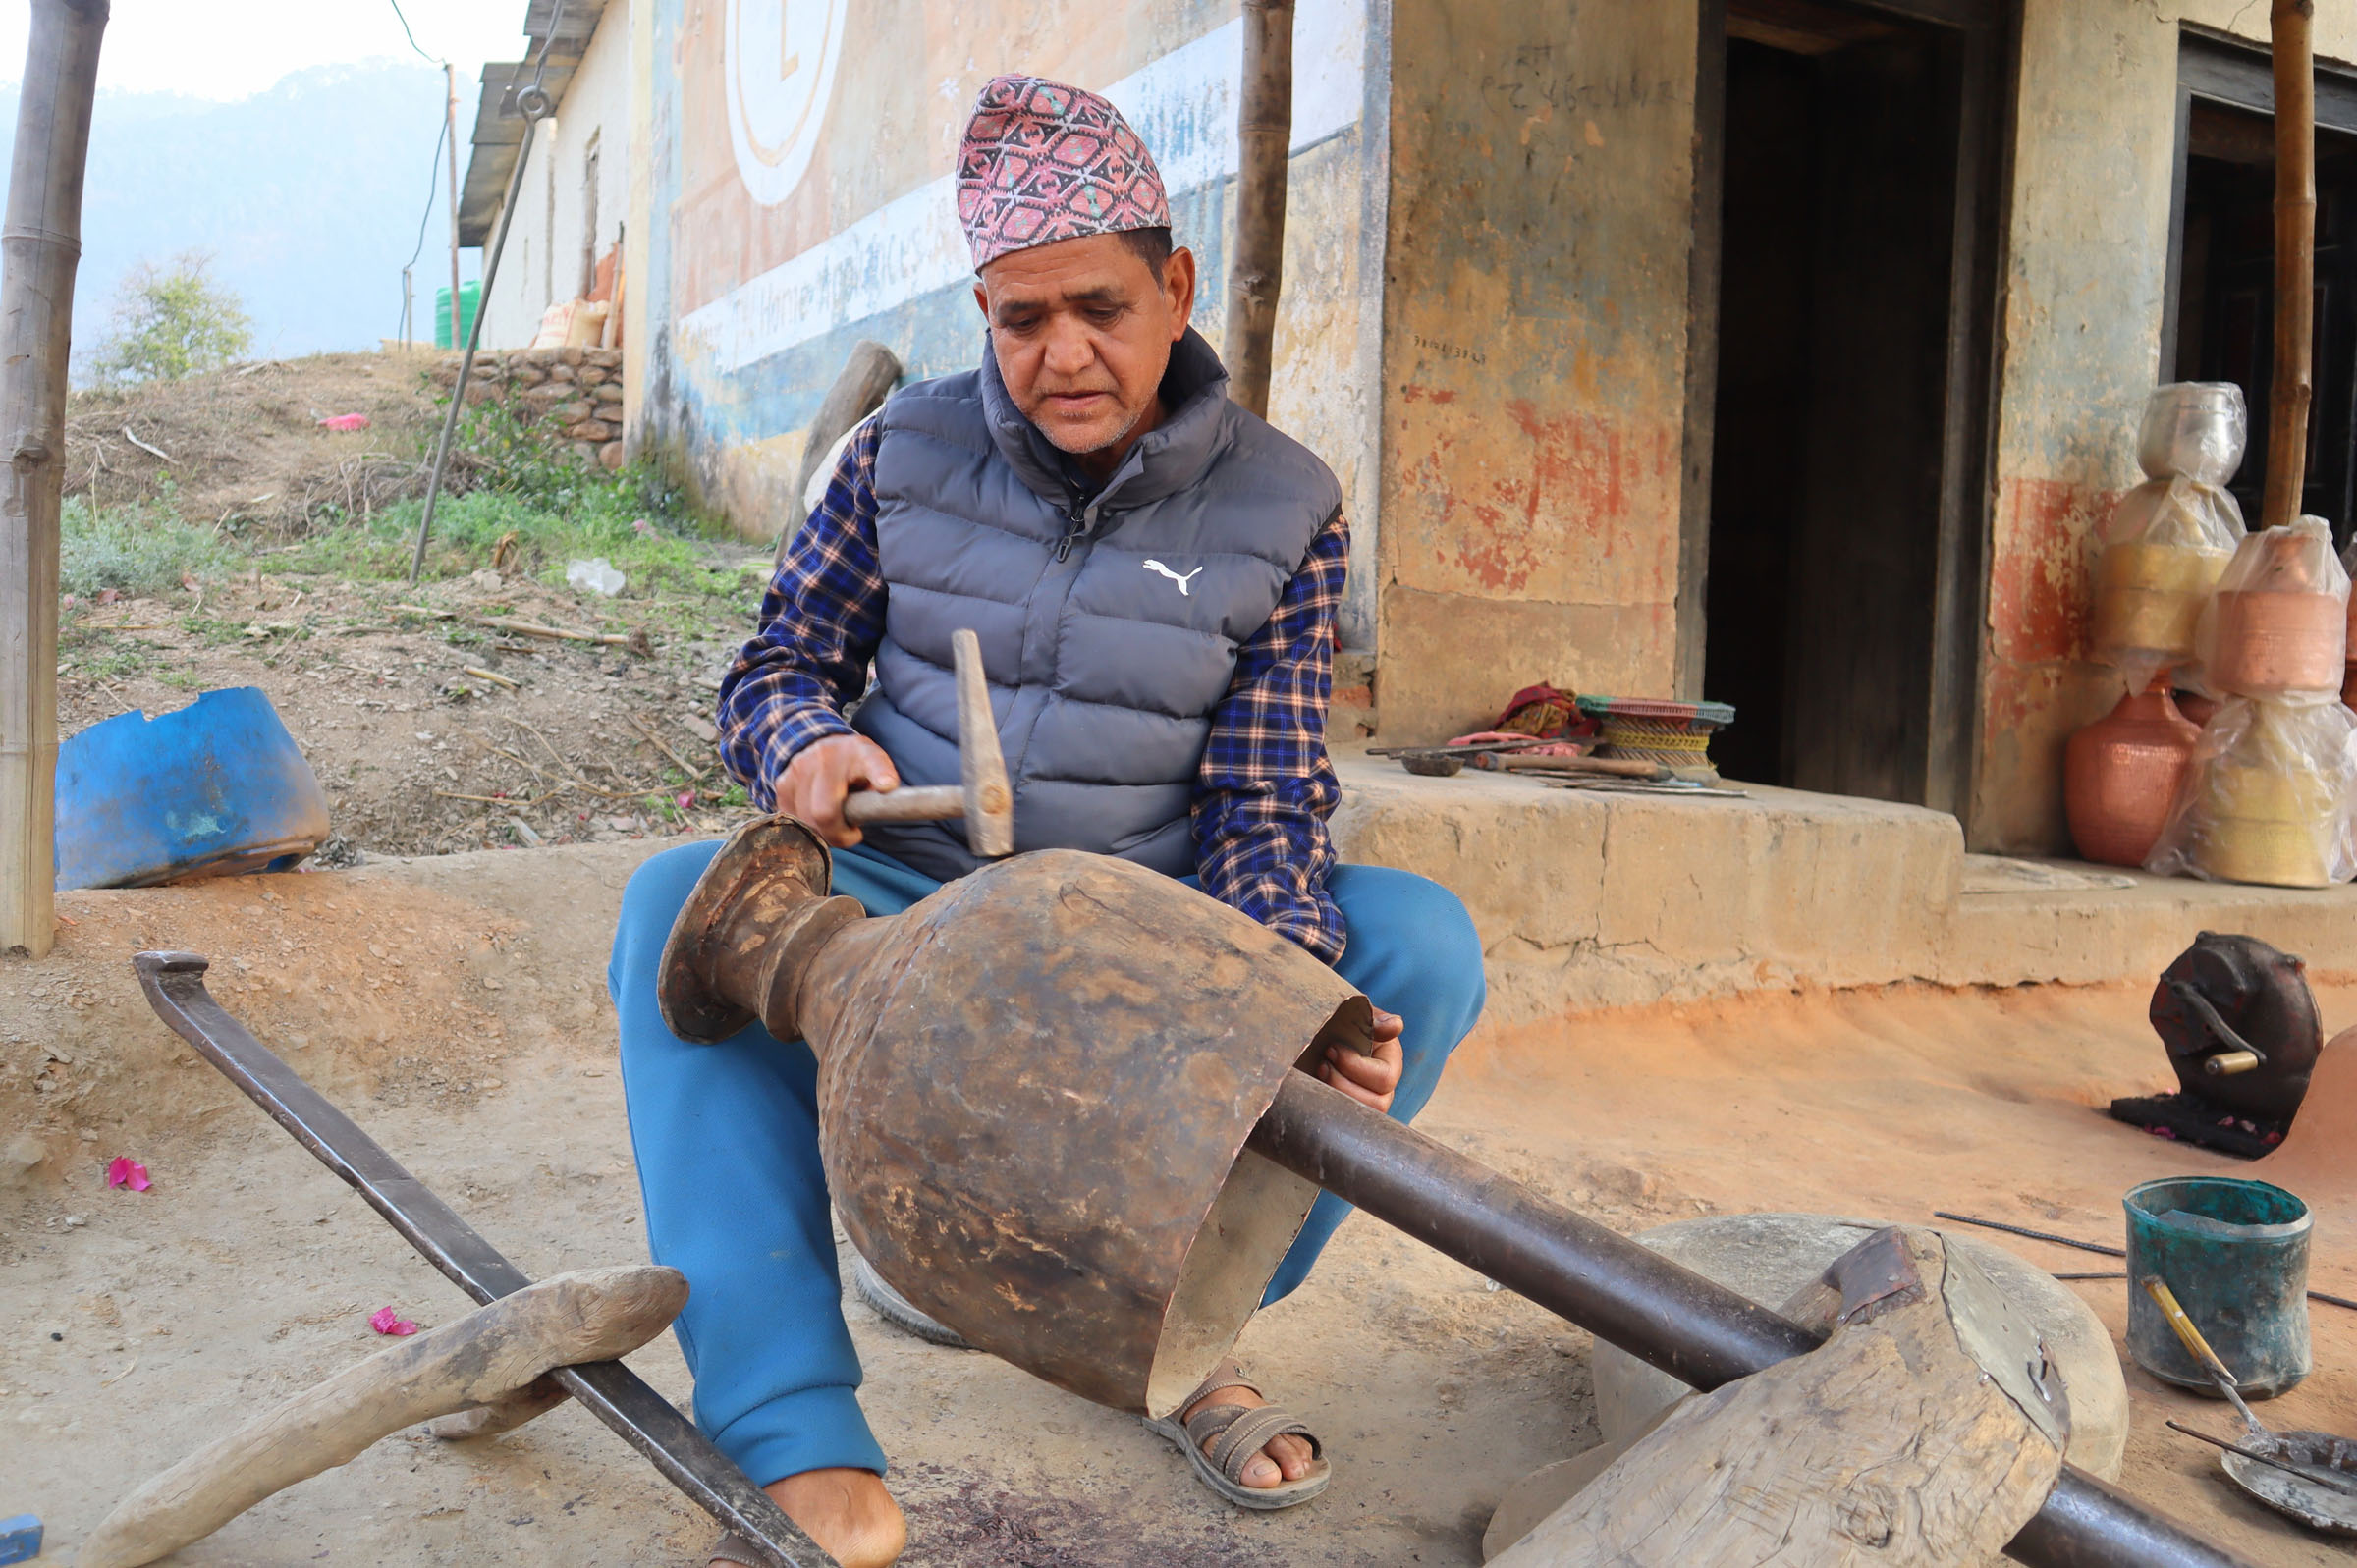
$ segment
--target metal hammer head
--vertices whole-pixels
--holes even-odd
[[[959,737],[964,816],[970,852],[982,857],[1003,857],[1014,852],[1013,799],[984,673],[978,637],[971,629],[959,629],[952,635],[958,696]]]
[[[981,858],[1011,855],[1014,849],[1012,789],[999,744],[976,633],[959,629],[953,636],[957,690],[961,784],[903,786],[888,790],[852,792],[844,803],[844,821],[861,828],[873,823],[929,822],[964,818],[970,850]]]

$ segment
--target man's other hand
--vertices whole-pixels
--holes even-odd
[[[1373,1015],[1374,1054],[1366,1056],[1343,1045],[1331,1046],[1318,1074],[1324,1082],[1379,1111],[1389,1112],[1404,1065],[1400,1042],[1403,1020],[1377,1007]]]
[[[861,841],[861,833],[844,821],[844,803],[854,786],[884,791],[898,787],[900,779],[887,753],[870,739],[859,735],[833,735],[814,742],[795,754],[774,790],[777,809],[809,825],[831,845],[848,848]]]

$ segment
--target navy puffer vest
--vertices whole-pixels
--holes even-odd
[[[855,712],[853,726],[882,745],[909,785],[959,782],[951,633],[964,626],[977,631],[1014,791],[1016,850],[1068,847],[1122,856],[1175,876],[1194,871],[1188,808],[1213,708],[1228,694],[1238,646],[1262,629],[1316,535],[1341,508],[1338,481],[1316,456],[1229,401],[1226,372],[1208,344],[1190,330],[1176,348],[1161,390],[1171,416],[1138,441],[1104,487],[1085,496],[1066,460],[1014,406],[986,345],[980,369],[906,387],[885,405],[874,475],[881,568],[889,586],[885,634],[876,661],[877,686]],[[866,840],[916,869],[946,880],[975,869],[960,824],[870,826]]]

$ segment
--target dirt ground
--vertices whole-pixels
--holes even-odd
[[[425,467],[418,458],[438,419],[425,377],[439,355],[421,352],[327,354],[253,362],[217,373],[75,394],[69,407],[66,494],[93,497],[100,506],[166,499],[192,523],[254,523],[282,534],[301,531],[323,505],[335,505],[355,514],[425,490]],[[370,424],[356,432],[327,431],[318,420],[353,413],[365,414]]]
[[[738,595],[654,590],[635,578],[612,600],[509,567],[411,585],[294,570],[306,538],[324,522],[421,494],[437,411],[425,375],[434,355],[324,354],[74,398],[68,424],[68,491],[110,507],[149,501],[229,540],[234,568],[148,594],[66,605],[59,665],[60,735],[135,709],[155,716],[187,706],[202,690],[251,685],[266,692],[329,793],[334,834],[326,860],[652,837],[717,829],[728,784],[712,748],[711,702],[727,662],[750,630],[767,571],[767,554],[733,543],[695,546],[710,569],[739,580]],[[633,639],[627,647],[499,630],[501,621]],[[369,428],[350,434],[320,429],[316,419],[350,411],[369,415]]]
[[[486,569],[465,578],[411,588],[275,574],[262,568],[174,598],[120,601],[92,610],[60,664],[60,734],[135,709],[156,716],[189,705],[200,691],[250,684],[265,691],[328,792],[334,831],[328,860],[647,837],[718,829],[728,782],[712,745],[712,699],[729,661],[751,627],[759,591],[748,574],[740,621],[718,612],[704,624],[666,627],[644,650],[490,631],[463,618],[497,618],[615,636],[637,631],[628,598],[609,603]],[[403,612],[401,604],[448,614],[449,620]]]
[[[651,842],[401,861],[175,889],[68,894],[62,946],[50,960],[0,962],[0,1510],[40,1513],[60,1560],[122,1493],[221,1428],[382,1346],[365,1318],[385,1304],[430,1327],[466,1305],[363,1205],[151,1018],[125,960],[144,946],[205,949],[216,996],[534,1275],[644,1255],[602,969],[621,886]],[[1948,992],[1915,988],[1613,1013],[1474,1038],[1455,1062],[1422,1125],[1624,1231],[1712,1211],[1804,1209],[1917,1220],[1944,1207],[2115,1241],[2121,1190],[2150,1175],[2244,1167],[2111,1124],[2093,1108],[2166,1079],[2137,988]],[[1474,1564],[1490,1507],[1524,1473],[1596,1442],[1586,1335],[1368,1220],[1351,1220],[1307,1287],[1252,1325],[1243,1354],[1329,1440],[1339,1478],[1316,1505],[1266,1518],[1225,1509],[1134,1420],[1082,1403],[986,1357],[921,1345],[850,1309],[868,1378],[865,1397],[913,1523],[910,1568]],[[575,1409],[471,1449],[407,1433],[262,1505],[174,1560],[195,1564],[691,1563],[711,1529],[613,1436]],[[2208,1453],[2161,1427],[2169,1414],[2225,1431],[2222,1406],[2164,1388],[2130,1366],[2136,1422],[2123,1485],[2270,1568],[2346,1562],[2345,1549],[2268,1515],[2225,1485]],[[2357,1314],[2317,1308],[2317,1375],[2265,1412],[2285,1424],[2357,1433]],[[2357,1290],[2357,1243],[2338,1211],[2316,1246],[2319,1288]],[[630,1359],[665,1394],[685,1399],[685,1373],[668,1336]],[[2117,1335],[2125,1326],[2123,1282],[2076,1285]],[[144,1162],[156,1184],[138,1195],[102,1186],[114,1155]],[[2105,1260],[1998,1237],[2051,1270],[2102,1269]],[[2357,1022],[2357,989],[2324,994],[2328,1025]]]

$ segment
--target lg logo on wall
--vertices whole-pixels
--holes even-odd
[[[844,38],[848,0],[725,0],[725,73],[732,143],[740,177],[757,202],[773,206],[791,194],[806,171],[819,136]]]

